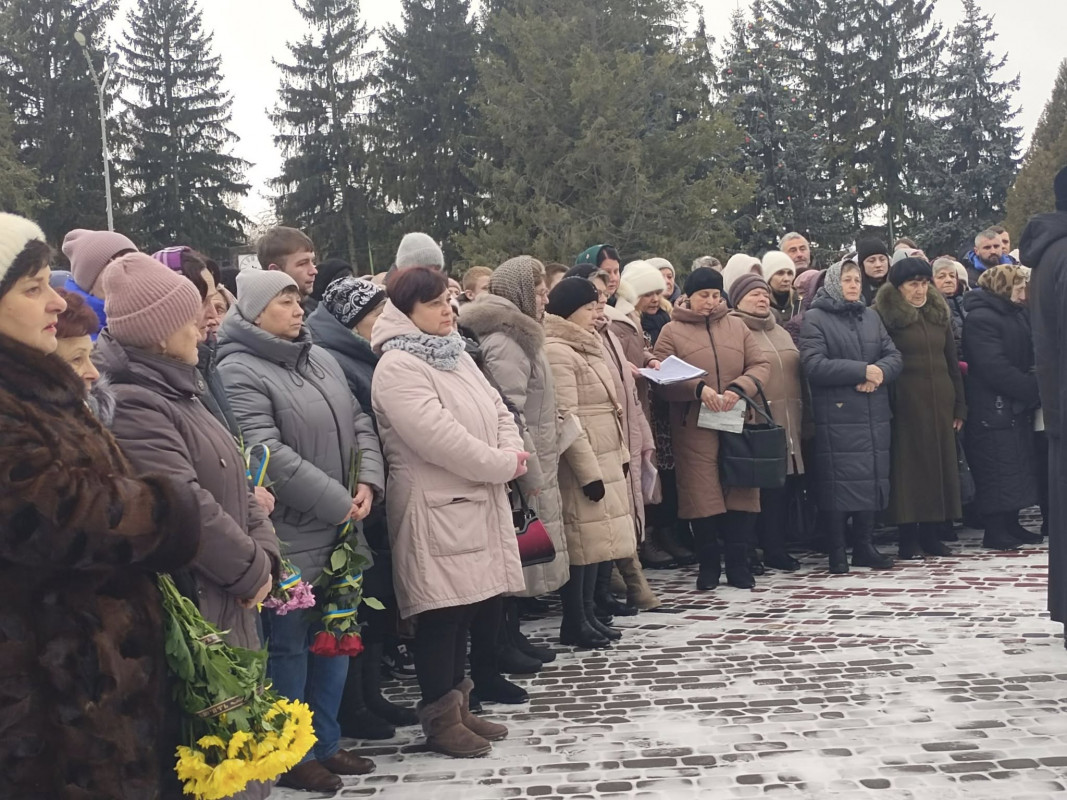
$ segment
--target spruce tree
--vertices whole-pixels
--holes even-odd
[[[278,105],[271,116],[277,131],[274,139],[284,158],[282,173],[272,183],[279,193],[275,206],[280,222],[303,229],[314,241],[319,258],[340,257],[355,266],[367,249],[373,213],[368,188],[366,141],[368,105],[372,82],[368,67],[374,55],[368,50],[370,33],[360,18],[359,0],[294,0],[294,5],[311,31],[289,45],[290,61],[276,62],[282,74]],[[379,264],[384,253],[374,257]]]
[[[124,57],[123,73],[134,94],[130,100],[127,134],[131,144],[123,161],[125,177],[129,183],[134,225],[142,237],[142,246],[148,250],[182,243],[218,256],[244,239],[243,229],[249,222],[235,206],[250,188],[242,179],[248,163],[228,153],[229,147],[237,138],[230,129],[232,99],[221,87],[220,58],[214,54],[211,34],[203,30],[201,13],[193,0],[143,0],[128,16],[130,32],[120,50]]]
[[[721,89],[744,136],[738,168],[758,179],[755,196],[733,223],[742,249],[754,253],[777,248],[780,237],[789,230],[801,231],[810,241],[836,248],[843,233],[829,177],[820,158],[826,131],[791,84],[794,67],[767,21],[762,0],[756,0],[751,7],[751,19],[740,11],[734,13],[727,59],[719,79]]]
[[[487,43],[479,69],[478,111],[485,148],[475,171],[483,201],[479,209],[486,227],[458,238],[463,254],[487,263],[522,251],[565,263],[590,244],[610,241],[626,256],[658,254],[678,263],[731,246],[734,238],[727,222],[749,198],[752,182],[734,173],[731,162],[741,137],[728,118],[714,111],[687,54],[686,37],[680,27],[682,0],[497,0],[485,17]]]
[[[469,173],[475,160],[474,147],[477,122],[471,102],[476,83],[477,33],[470,11],[470,0],[402,0],[402,27],[388,26],[382,33],[384,47],[378,74],[379,87],[375,98],[371,130],[373,139],[373,172],[380,183],[383,199],[397,212],[393,238],[406,231],[425,231],[444,244],[447,256],[456,255],[450,237],[466,231],[472,225],[475,188]]]
[[[1007,194],[1016,174],[1021,136],[1020,128],[1012,123],[1018,113],[1012,105],[1019,85],[1018,77],[999,81],[998,76],[1008,57],[996,53],[994,47],[997,37],[991,17],[982,13],[975,0],[964,0],[964,16],[953,32],[947,58],[938,81],[934,99],[936,109],[936,136],[927,141],[928,166],[924,173],[925,212],[920,237],[933,253],[958,252],[979,231],[1003,220]]]
[[[0,211],[17,214],[31,218],[36,218],[41,205],[41,199],[37,190],[39,179],[32,168],[20,162],[14,140],[12,118],[5,100],[0,95]]]
[[[98,72],[109,45],[103,33],[116,12],[117,0],[5,0],[0,6],[0,90],[10,110],[13,123],[13,140],[20,162],[31,169],[37,180],[36,191],[41,200],[36,218],[51,241],[58,242],[73,227],[104,228],[106,224],[100,123],[97,95],[81,49],[74,39],[74,33],[81,30],[92,48]],[[108,101],[109,108],[117,86],[113,86]],[[112,171],[113,183],[118,176]]]
[[[1051,95],[1038,122],[1020,170],[1007,198],[1007,226],[1017,242],[1026,223],[1033,214],[1055,210],[1055,205],[1052,182],[1058,171],[1067,165],[1067,58],[1061,64]]]

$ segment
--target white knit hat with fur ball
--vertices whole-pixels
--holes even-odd
[[[4,281],[15,260],[30,241],[37,240],[46,242],[45,236],[39,225],[28,219],[11,213],[0,213],[0,284]]]
[[[666,284],[662,274],[656,266],[644,260],[638,260],[627,263],[622,272],[617,293],[620,298],[633,304],[641,296],[653,292],[666,290]]]

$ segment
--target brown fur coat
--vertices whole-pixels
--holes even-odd
[[[134,480],[114,440],[91,415],[84,401],[84,384],[63,362],[0,335],[0,581],[5,594],[0,610],[0,797],[27,800],[105,800],[173,797],[161,787],[171,780],[177,731],[164,721],[171,703],[166,686],[161,605],[152,572],[180,567],[194,557],[199,541],[197,505],[190,491],[160,476]]]

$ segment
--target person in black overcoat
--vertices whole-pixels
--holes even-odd
[[[1063,440],[1063,422],[1064,394],[1067,384],[1060,376],[1067,376],[1067,166],[1055,177],[1056,212],[1037,214],[1028,223],[1021,237],[1020,258],[1032,268],[1030,305],[1032,315],[1036,368],[1046,432],[1049,442],[1050,504],[1048,524],[1049,550],[1048,606],[1052,620],[1067,625],[1067,501],[1067,452]]]
[[[1002,265],[985,270],[979,280],[979,289],[967,294],[964,303],[967,312],[963,336],[964,359],[968,364],[966,383],[969,423],[965,429],[966,452],[976,485],[976,511],[982,516],[985,528],[984,546],[993,549],[1016,549],[1020,544],[1040,542],[1041,537],[1024,529],[1018,521],[1019,510],[1038,503],[1034,424],[1034,413],[1040,404],[1028,310],[1025,305],[1026,280],[1024,272],[1016,265]]]

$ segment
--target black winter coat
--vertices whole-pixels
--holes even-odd
[[[1050,460],[1049,570],[1048,601],[1051,619],[1067,625],[1067,446],[1063,439],[1063,418],[1067,388],[1067,211],[1035,215],[1027,225],[1020,240],[1022,261],[1032,267],[1030,304],[1032,315],[1036,367],[1046,431],[1049,438]]]
[[[810,308],[806,311],[800,333],[800,350],[803,373],[810,387],[815,424],[814,462],[808,468],[813,477],[819,508],[831,511],[878,511],[886,507],[889,495],[891,432],[891,414],[887,385],[899,377],[903,362],[877,313],[858,302],[837,301],[821,289]],[[866,381],[866,367],[873,364],[884,372],[884,381],[877,391],[868,394],[857,391],[856,387]]]
[[[307,318],[306,325],[315,344],[329,352],[341,367],[350,389],[364,412],[373,417],[373,411],[371,403],[371,384],[374,370],[379,360],[377,355],[371,350],[370,343],[347,328],[326,310],[325,306],[320,304]]]
[[[976,510],[982,514],[1016,511],[1037,503],[1033,421],[1033,412],[1040,405],[1028,311],[1005,297],[977,288],[967,294],[964,302],[967,314],[964,324],[963,347],[968,369],[966,388],[969,415],[965,439],[967,457],[976,485]]]
[[[179,732],[176,710],[167,690],[162,609],[154,571],[179,569],[196,555],[200,537],[199,514],[192,490],[164,476],[135,479],[115,440],[89,412],[83,383],[63,361],[0,335],[0,581],[5,591],[0,623],[0,797],[22,800],[142,800],[181,796],[173,771]]]

